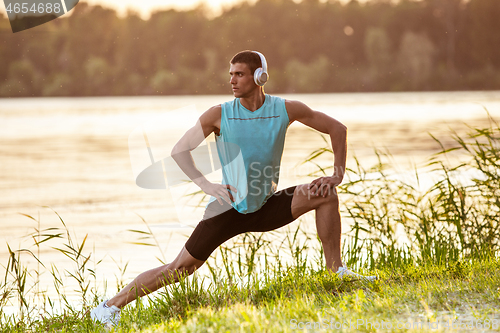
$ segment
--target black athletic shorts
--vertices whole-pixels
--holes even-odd
[[[290,223],[294,220],[291,211],[291,205],[295,186],[277,192],[267,200],[267,202],[256,212],[245,214],[239,212],[224,201],[224,205],[219,204],[217,201],[210,203],[207,207],[202,221],[198,224],[184,246],[190,254],[195,258],[199,260],[206,261],[214,250],[220,245],[231,238],[239,234],[247,232],[262,232],[274,230]]]

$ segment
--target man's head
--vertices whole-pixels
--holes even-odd
[[[251,74],[254,75],[255,70],[258,68],[262,67],[262,63],[260,58],[258,54],[252,51],[246,50],[247,51],[242,51],[238,53],[231,59],[230,64],[242,63],[247,65],[250,70]]]
[[[230,77],[231,75],[230,84],[232,85],[234,96],[242,98],[247,97],[255,93],[257,90],[262,92],[263,90],[259,86],[262,86],[267,80],[267,72],[263,71],[261,67],[267,68],[267,65],[265,59],[261,60],[261,56],[257,53],[252,51],[242,51],[235,55],[230,62]],[[260,77],[261,82],[264,77],[264,79],[258,86],[254,79],[254,74]],[[258,72],[254,72],[257,70],[258,68]],[[265,72],[264,74],[258,74]]]

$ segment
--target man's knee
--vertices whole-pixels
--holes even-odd
[[[338,205],[338,197],[337,193],[336,188],[327,188],[329,189],[325,189],[326,193],[324,192],[318,195],[313,195],[309,193],[308,196],[308,200],[313,200],[311,201],[315,202],[315,206],[318,207],[322,205]]]
[[[301,215],[311,210],[320,208],[325,205],[338,207],[339,202],[338,199],[337,192],[335,188],[330,188],[327,192],[325,198],[321,195],[314,195],[307,189],[307,184],[300,186],[296,189],[292,203],[292,214],[294,218],[298,218]]]
[[[338,206],[339,202],[338,196],[336,191],[335,189],[328,191],[325,197],[321,196],[318,199],[317,207],[315,208],[318,208],[322,206]]]

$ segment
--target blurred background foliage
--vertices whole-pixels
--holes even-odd
[[[0,97],[30,96],[102,96],[125,95],[216,94],[229,93],[228,61],[237,51],[248,49],[259,50],[265,54],[269,62],[271,79],[266,88],[269,93],[289,93],[385,91],[479,90],[500,89],[500,0],[428,0],[410,1],[371,0],[365,3],[309,0],[260,0],[253,4],[244,2],[225,10],[219,16],[211,17],[203,5],[188,11],[165,10],[156,12],[146,21],[131,11],[124,18],[111,9],[80,3],[68,17],[58,19],[38,27],[14,34],[6,17],[0,17]]]

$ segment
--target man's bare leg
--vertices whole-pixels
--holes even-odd
[[[107,301],[107,306],[117,306],[119,309],[138,298],[155,291],[160,288],[171,283],[178,282],[180,277],[184,275],[190,275],[198,268],[203,265],[204,261],[199,260],[191,256],[184,246],[179,254],[173,262],[144,272],[139,275],[116,295],[114,297]]]
[[[332,200],[327,204],[320,205],[316,210],[316,223],[317,231],[323,247],[326,263],[326,267],[336,272],[340,266],[343,266],[341,255],[341,219],[339,209],[339,204],[338,200]],[[337,196],[335,189],[334,188],[335,194],[330,194],[333,196]]]
[[[326,267],[336,273],[338,268],[343,266],[341,258],[341,219],[339,209],[339,203],[337,193],[335,189],[331,189],[330,193],[327,194],[326,197],[311,195],[308,189],[308,184],[304,184],[296,187],[292,201],[292,217],[297,218],[303,214],[314,209],[316,210],[316,223],[317,231],[323,247],[326,263]]]

